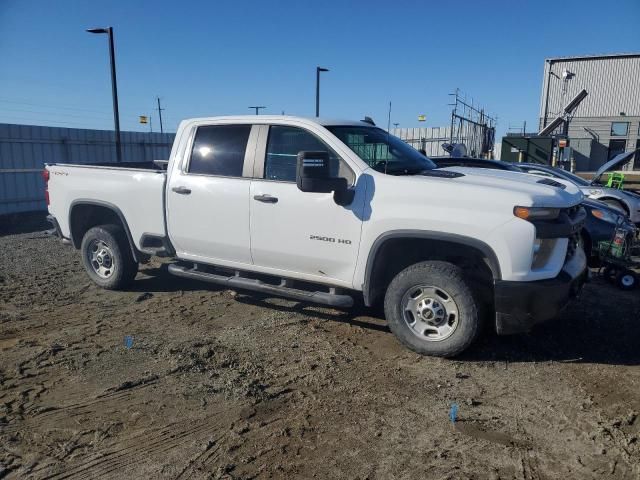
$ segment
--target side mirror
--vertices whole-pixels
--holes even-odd
[[[300,151],[297,157],[296,180],[298,189],[304,192],[329,193],[334,191],[334,201],[338,204],[343,206],[352,203],[354,196],[354,192],[350,190],[346,178],[332,177],[331,160],[327,151]]]

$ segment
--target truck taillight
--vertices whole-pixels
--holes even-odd
[[[50,205],[50,201],[48,189],[48,183],[50,176],[50,172],[45,168],[42,172],[42,176],[44,180],[45,184],[45,197],[46,205],[48,206]]]

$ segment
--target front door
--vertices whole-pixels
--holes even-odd
[[[296,184],[296,160],[299,151],[328,151],[335,166],[335,175],[347,178],[350,184],[355,184],[355,175],[352,169],[325,143],[309,131],[297,127],[270,125],[265,149],[258,148],[257,152],[266,150],[263,158],[255,157],[257,177],[252,180],[250,196],[251,214],[251,251],[255,265],[268,268],[270,272],[284,276],[293,273],[312,281],[351,285],[359,246],[364,198],[364,186],[354,186],[356,193],[353,203],[345,207],[336,204],[331,193],[313,193],[300,191]]]
[[[207,125],[198,127],[183,166],[171,172],[167,193],[167,218],[169,235],[179,257],[199,262],[227,265],[236,264],[251,264],[249,221],[249,205],[250,180],[245,163],[252,166],[253,156],[251,148],[247,149],[247,144],[253,142],[252,125]]]

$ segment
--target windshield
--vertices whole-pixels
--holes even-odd
[[[394,175],[416,174],[426,170],[436,169],[436,165],[429,159],[400,139],[377,127],[353,126],[327,126],[326,128],[334,134],[371,167],[377,171]]]

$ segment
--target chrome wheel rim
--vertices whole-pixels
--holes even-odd
[[[112,251],[108,244],[101,240],[92,240],[89,245],[88,250],[88,260],[95,273],[100,277],[106,279],[111,277],[115,271]]]
[[[450,337],[458,327],[459,321],[459,309],[454,299],[449,293],[442,289],[434,286],[418,285],[407,290],[402,299],[402,313],[405,322],[413,334],[426,341],[441,341]]]

